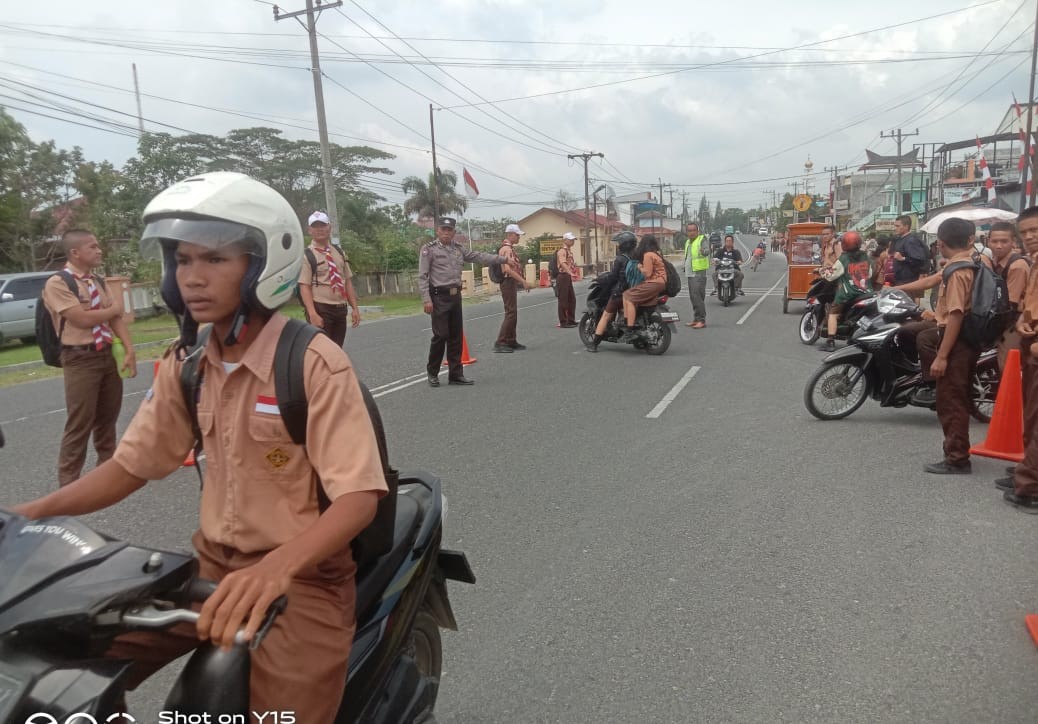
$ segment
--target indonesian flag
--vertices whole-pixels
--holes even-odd
[[[463,166],[463,178],[467,196],[474,198],[479,196],[479,192],[477,184],[471,174]]]
[[[275,397],[260,395],[258,395],[255,406],[255,411],[261,413],[275,415],[281,414]]]
[[[982,173],[982,177],[984,181],[984,186],[988,192],[988,203],[993,202],[996,198],[996,190],[984,155],[979,137],[977,137],[977,145],[979,158],[979,162]]]

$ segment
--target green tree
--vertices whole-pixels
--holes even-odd
[[[716,205],[715,213],[714,214],[714,218],[717,219],[721,218],[722,214],[722,206],[719,200]]]
[[[697,217],[701,230],[706,231],[709,229],[711,219],[709,203],[705,194],[701,197]]]
[[[440,171],[438,184],[434,180],[434,176],[430,173],[427,181],[415,176],[410,176],[404,179],[401,186],[404,193],[410,194],[403,207],[406,214],[419,218],[430,218],[436,216],[433,188],[439,188],[439,214],[463,214],[467,208],[467,200],[456,192],[457,176],[453,171]]]

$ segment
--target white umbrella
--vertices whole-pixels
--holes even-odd
[[[1015,221],[1017,217],[1016,213],[995,208],[979,207],[967,207],[961,209],[943,212],[926,222],[919,230],[927,233],[936,234],[941,223],[950,218],[959,218],[971,221],[978,226],[982,226],[994,223],[998,221]]]

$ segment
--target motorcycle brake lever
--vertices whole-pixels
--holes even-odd
[[[260,644],[273,625],[278,614],[283,613],[287,605],[287,595],[282,595],[277,598],[268,608],[264,616],[263,622],[250,642],[249,645],[250,650],[255,650]]]

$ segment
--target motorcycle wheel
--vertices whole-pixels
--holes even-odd
[[[998,390],[999,376],[993,369],[981,372],[975,372],[971,380],[971,400],[970,411],[973,418],[983,423],[990,423]]]
[[[645,350],[649,355],[658,356],[664,354],[670,346],[672,338],[672,333],[669,325],[658,322],[654,322],[649,325],[648,331],[650,335],[656,339],[656,343],[650,343],[645,346]]]
[[[836,363],[824,365],[814,372],[804,388],[804,403],[809,412],[815,417],[822,420],[834,420],[847,417],[859,408],[868,397],[869,385],[864,368],[857,363]]]
[[[584,345],[589,345],[593,339],[596,325],[593,317],[589,312],[585,312],[579,320],[578,329],[579,338]]]
[[[818,339],[820,335],[820,326],[816,315],[813,310],[809,308],[804,313],[801,318],[799,328],[799,337],[801,342],[806,345],[813,345]]]
[[[440,630],[435,618],[429,610],[422,608],[417,614],[410,635],[410,639],[408,647],[409,653],[414,659],[419,672],[422,676],[439,680],[442,672],[442,644]]]

